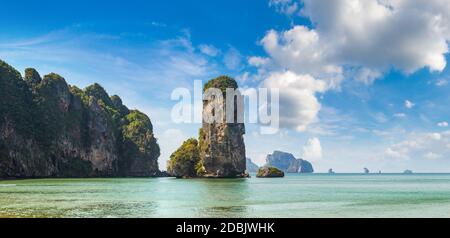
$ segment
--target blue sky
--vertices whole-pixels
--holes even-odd
[[[8,1],[2,4],[3,12],[0,16],[0,58],[20,70],[33,66],[42,74],[56,72],[64,76],[69,83],[84,87],[95,82],[102,84],[110,94],[119,94],[127,105],[145,111],[151,118],[163,152],[159,164],[163,169],[168,156],[186,139],[197,134],[200,124],[178,124],[171,122],[170,111],[175,102],[170,100],[171,91],[179,87],[192,88],[194,80],[207,80],[226,73],[237,79],[241,87],[279,87],[282,101],[287,103],[281,106],[282,129],[276,135],[260,135],[256,125],[247,125],[246,145],[247,155],[259,164],[263,164],[265,155],[275,150],[283,150],[312,161],[318,172],[324,172],[331,168],[338,172],[360,172],[365,166],[373,171],[398,172],[408,169],[420,172],[450,172],[449,94],[448,45],[450,38],[450,10],[443,0],[383,1],[340,0],[329,4],[324,0],[216,1],[131,1],[108,1],[110,2],[79,1],[71,3],[56,1]]]

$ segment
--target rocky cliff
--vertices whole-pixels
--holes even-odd
[[[225,112],[227,107],[226,93],[227,89],[237,89],[237,84],[235,80],[225,76],[222,76],[215,79],[211,80],[205,85],[204,90],[207,95],[208,89],[217,89],[219,93],[218,95],[222,94],[222,97],[207,97],[203,102],[203,122],[200,130],[198,144],[198,161],[195,159],[197,155],[195,150],[189,149],[194,144],[194,141],[186,141],[171,157],[168,168],[168,172],[178,177],[215,177],[213,178],[244,177],[248,175],[245,173],[246,167],[245,146],[244,141],[245,127],[243,123],[239,123],[237,112],[244,107],[240,94],[236,95],[231,101],[235,103],[234,110],[231,114],[233,118],[232,123],[228,120]],[[191,170],[181,170],[175,168],[191,168]],[[176,171],[185,171],[182,175]],[[192,166],[192,161],[196,161],[194,166]],[[193,167],[196,171],[191,171]]]
[[[203,100],[203,116],[204,120],[200,134],[200,153],[201,161],[204,167],[203,176],[210,177],[238,177],[245,174],[246,166],[245,146],[244,141],[245,127],[243,123],[237,123],[237,117],[238,106],[243,108],[243,104],[238,104],[238,99],[234,99],[234,111],[230,112],[226,111],[227,107],[227,98],[226,89],[237,89],[237,84],[235,80],[225,76],[222,76],[215,79],[211,80],[205,85],[204,90],[205,91],[211,88],[220,89],[223,95],[223,100],[214,97]],[[213,112],[219,108],[222,108],[223,112],[216,121],[212,122],[204,121],[210,116],[214,117],[218,112]],[[227,113],[233,114],[233,123],[227,123]],[[239,95],[235,97],[241,97]]]
[[[0,60],[0,90],[2,99],[0,103],[0,177],[78,177],[121,176],[155,176],[159,175],[157,160],[160,154],[159,147],[153,133],[152,123],[146,115],[136,110],[130,110],[122,104],[121,99],[117,96],[110,97],[100,85],[94,84],[82,90],[74,86],[68,85],[62,76],[52,73],[42,78],[35,69],[26,69],[24,77],[16,70],[4,62]]]
[[[272,166],[284,171],[284,172],[289,173],[313,173],[314,171],[313,167],[311,163],[305,160],[301,159],[296,159],[292,154],[280,151],[275,151],[271,154],[267,155],[266,160],[266,165],[264,166]]]

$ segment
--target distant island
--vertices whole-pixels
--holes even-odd
[[[296,159],[292,154],[285,152],[279,151],[275,151],[271,154],[267,155],[266,159],[266,163],[265,166],[268,167],[274,167],[279,169],[285,172],[286,173],[313,173],[314,171],[313,167],[311,163],[305,160],[301,159]]]
[[[246,170],[251,173],[257,173],[259,169],[259,166],[254,163],[253,162],[250,158],[247,158],[246,161]]]
[[[305,160],[301,159],[297,159],[291,154],[286,152],[278,151],[274,151],[273,153],[266,156],[266,164],[261,168],[257,165],[250,160],[252,159],[247,158],[246,166],[248,172],[254,173],[269,174],[276,174],[280,175],[282,173],[275,172],[275,169],[282,171],[284,177],[284,173],[313,173],[314,171],[313,167],[311,163]],[[259,177],[273,177],[271,176],[256,176]],[[274,173],[266,173],[271,170]]]
[[[160,149],[154,135],[151,120],[143,113],[137,110],[130,110],[123,104],[119,96],[109,96],[99,84],[94,84],[82,90],[75,86],[67,84],[63,77],[54,73],[46,75],[42,78],[36,70],[31,68],[26,69],[24,77],[15,69],[0,59],[0,90],[1,94],[0,111],[0,178],[76,177],[160,176],[164,175],[158,168],[158,158],[160,154]]]
[[[406,170],[402,173],[405,174],[413,174],[413,171],[411,170]]]

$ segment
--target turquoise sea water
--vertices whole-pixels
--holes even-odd
[[[0,181],[0,217],[179,217],[450,217],[450,174],[378,175],[339,174],[331,175],[322,174],[300,175],[293,174],[284,178],[270,179],[255,178],[245,179],[197,179],[183,180],[171,178],[121,179],[48,179]]]

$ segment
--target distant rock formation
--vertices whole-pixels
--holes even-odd
[[[130,110],[124,105],[118,96],[109,96],[100,85],[94,84],[82,90],[74,86],[68,85],[63,77],[54,73],[41,77],[35,69],[26,69],[24,77],[17,71],[6,63],[0,60],[0,178],[13,177],[17,178],[40,177],[99,177],[122,176],[160,176],[157,160],[160,154],[160,149],[154,136],[152,123],[146,115],[136,110]]]
[[[405,174],[413,174],[413,171],[411,170],[406,170],[402,173]]]
[[[266,160],[266,165],[264,166],[270,166],[275,167],[287,173],[313,173],[314,171],[313,167],[311,163],[305,160],[301,159],[296,159],[292,154],[280,151],[275,151],[271,154],[267,155]]]
[[[364,174],[369,174],[370,172],[368,168],[364,168]]]
[[[258,172],[259,168],[259,166],[252,162],[253,161],[249,158],[247,158],[246,161],[246,168],[247,172],[255,173]]]
[[[271,178],[280,177],[284,177],[284,172],[277,168],[273,167],[263,167],[261,168],[260,168],[257,174],[257,177],[260,178]]]
[[[335,174],[335,173],[331,167],[328,171],[328,174]]]
[[[227,113],[222,113],[228,108],[226,102],[226,93],[227,89],[237,89],[237,84],[235,80],[226,76],[221,76],[208,82],[204,88],[205,93],[209,89],[218,89],[222,94],[222,99],[213,97],[206,98],[203,102],[203,123],[199,133],[198,148],[198,155],[199,159],[195,165],[195,175],[191,174],[175,174],[179,177],[206,177],[223,178],[246,177],[249,175],[245,173],[246,167],[245,146],[244,141],[245,127],[243,123],[239,123],[238,118],[238,110],[243,111],[244,106],[242,96],[238,92],[234,98],[234,111],[231,115],[235,118],[231,124],[227,119]],[[173,168],[180,167],[192,167],[191,164],[185,165],[177,165],[177,163],[190,163],[195,159],[178,159],[175,152],[169,163],[168,171],[173,173]],[[183,145],[178,151],[183,151]],[[193,152],[196,158],[198,156]]]
[[[288,173],[313,173],[314,171],[311,163],[305,160],[301,159],[297,159],[293,161],[289,167],[286,171]]]

